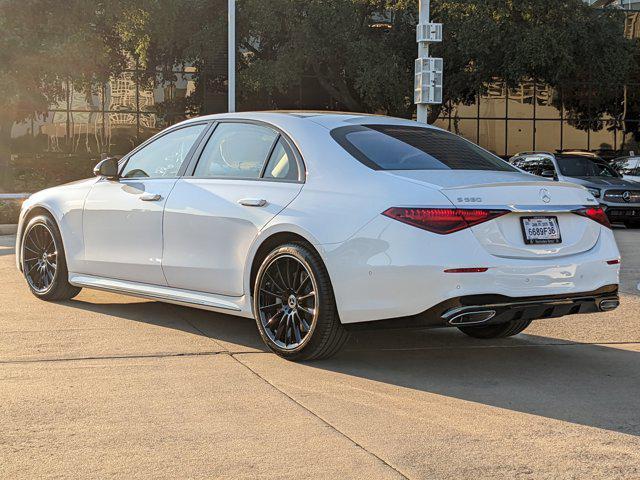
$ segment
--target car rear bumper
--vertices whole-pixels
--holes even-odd
[[[345,324],[415,316],[451,299],[480,295],[489,295],[516,298],[540,298],[569,297],[619,283],[619,254],[612,231],[602,226],[598,239],[593,247],[581,253],[524,259],[503,257],[490,254],[478,241],[472,231],[466,230],[449,235],[435,235],[390,219],[381,218],[373,221],[349,240],[341,244],[323,245],[320,251],[330,276],[341,321]],[[467,267],[485,267],[482,272],[457,272]]]
[[[640,206],[609,205],[602,205],[605,209],[606,214],[611,222],[616,222],[635,221],[640,222]]]
[[[504,323],[514,320],[533,320],[555,318],[567,315],[582,314],[611,311],[619,306],[618,285],[608,285],[594,291],[568,295],[558,295],[539,297],[510,297],[502,295],[473,295],[459,297],[447,300],[417,315],[399,318],[349,324],[347,328],[356,330],[361,329],[430,328],[489,325]]]

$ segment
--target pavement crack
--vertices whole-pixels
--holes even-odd
[[[225,351],[204,351],[202,352],[183,352],[171,353],[149,354],[115,355],[78,357],[60,358],[42,358],[15,360],[0,360],[0,364],[22,364],[37,363],[60,362],[72,362],[98,360],[138,359],[168,358],[177,357],[186,357],[209,356],[224,354],[228,354],[231,352]]]
[[[595,341],[593,342],[550,342],[533,344],[511,345],[469,345],[465,346],[459,345],[439,345],[420,347],[413,347],[381,348],[377,349],[365,348],[348,348],[343,351],[348,352],[371,352],[375,351],[382,352],[403,352],[433,350],[462,350],[485,349],[508,349],[531,348],[554,347],[569,347],[592,346],[611,346],[640,345],[639,341],[619,341],[599,342]]]
[[[399,475],[402,479],[410,480],[410,478],[405,474],[375,453],[369,450],[364,446],[352,438],[323,417],[311,410],[306,406],[268,380],[253,369],[247,364],[237,358],[235,353],[231,353],[230,357],[240,364],[261,380],[283,395],[295,404],[317,419],[341,436],[345,438],[354,445]]]

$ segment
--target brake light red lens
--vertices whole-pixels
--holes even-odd
[[[465,209],[447,208],[422,208],[392,207],[383,212],[383,215],[413,226],[435,233],[444,235],[452,233],[480,224],[507,214],[508,210]]]
[[[589,218],[606,227],[611,229],[611,225],[607,216],[603,208],[599,207],[588,207],[573,211],[575,214]]]

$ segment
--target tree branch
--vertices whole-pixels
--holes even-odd
[[[350,111],[362,111],[362,107],[358,101],[351,95],[346,84],[342,81],[338,81],[336,86],[320,72],[320,68],[317,64],[313,64],[313,69],[317,79],[319,82],[321,87],[331,96],[346,106]]]

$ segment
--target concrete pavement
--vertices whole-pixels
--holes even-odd
[[[83,291],[76,300],[52,305],[33,299],[15,268],[11,236],[0,239],[0,478],[461,478],[640,478],[640,298],[636,286],[640,278],[640,231],[615,231],[623,253],[623,305],[617,312],[538,322],[516,338],[488,341],[470,339],[455,330],[378,332],[355,334],[343,353],[328,361],[305,364],[288,363],[265,351],[252,321],[100,292]]]

